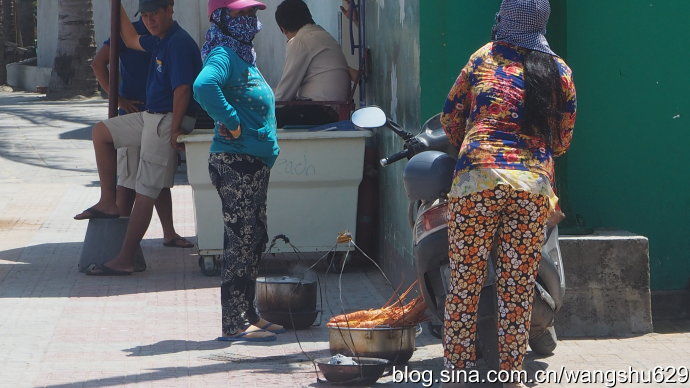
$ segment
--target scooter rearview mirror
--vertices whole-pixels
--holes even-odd
[[[384,126],[388,122],[385,112],[378,107],[374,106],[370,106],[356,110],[352,115],[351,120],[356,127],[365,128],[376,128]]]

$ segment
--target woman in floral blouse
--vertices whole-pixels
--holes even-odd
[[[554,191],[554,157],[564,154],[569,147],[575,122],[576,96],[570,68],[550,48],[544,35],[550,12],[549,0],[504,0],[498,13],[492,41],[473,54],[449,93],[441,120],[445,130],[452,142],[460,149],[449,203],[449,253],[451,269],[451,289],[445,302],[444,351],[445,367],[451,370],[476,367],[476,326],[478,302],[489,254],[495,238],[499,239],[497,259],[498,327],[500,368],[504,370],[521,370],[527,346],[536,273],[539,264],[547,219],[557,208],[557,198]],[[521,386],[519,381],[511,386]]]

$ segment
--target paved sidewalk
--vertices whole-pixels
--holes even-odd
[[[87,224],[71,220],[73,215],[95,202],[99,194],[89,127],[106,116],[106,103],[100,99],[64,102],[47,102],[40,95],[21,93],[0,93],[0,387],[106,387],[132,385],[147,387],[217,387],[295,387],[328,386],[317,383],[313,367],[302,350],[312,357],[329,355],[327,330],[322,326],[296,333],[280,334],[278,342],[255,345],[220,343],[212,340],[221,333],[218,279],[201,276],[193,250],[163,248],[161,226],[155,217],[142,245],[150,270],[125,278],[86,277],[75,270]],[[554,356],[537,359],[531,354],[527,369],[610,370],[646,370],[658,366],[690,366],[690,323],[672,322],[664,325],[664,333],[624,339],[561,340]],[[345,309],[369,308],[383,304],[390,291],[374,271],[344,274]],[[182,236],[194,236],[194,222],[190,188],[181,173],[173,193],[176,226]],[[439,341],[425,332],[419,339],[410,367],[419,370],[440,368],[442,351]],[[321,274],[331,309],[338,311],[337,276]],[[639,384],[624,387],[689,386],[681,384]],[[380,386],[394,386],[391,375],[380,380]],[[603,383],[570,386],[602,387]],[[326,317],[330,316],[329,305],[324,305]],[[540,387],[558,386],[543,383]],[[400,386],[421,386],[411,383]]]

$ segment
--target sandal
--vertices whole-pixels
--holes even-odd
[[[177,236],[170,240],[164,241],[163,244],[165,247],[186,248],[191,248],[195,246],[194,244],[182,237],[181,236]]]
[[[269,336],[261,337],[245,337],[251,333],[262,332],[267,332],[264,330],[254,330],[252,331],[246,331],[235,335],[219,337],[215,340],[226,342],[244,341],[251,342],[266,342],[275,341],[277,338],[275,334]]]
[[[72,217],[76,220],[104,219],[115,219],[120,217],[119,214],[109,214],[96,209],[92,207],[85,210],[81,213]],[[83,215],[82,218],[78,216]]]
[[[274,334],[281,334],[286,332],[286,329],[283,327],[279,328],[281,329],[274,330],[270,330],[269,327],[273,325],[280,326],[269,322],[261,328],[262,330],[270,332]]]
[[[102,264],[94,264],[89,265],[86,272],[85,271],[86,275],[95,276],[124,276],[131,275],[132,272],[117,270],[113,269]]]

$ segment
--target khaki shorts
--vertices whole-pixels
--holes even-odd
[[[133,190],[135,190],[139,164],[140,162],[140,148],[136,147],[131,147],[127,148],[121,148],[117,150],[117,185]],[[164,182],[163,188],[172,188],[174,185],[174,175],[165,178],[171,178]],[[170,159],[169,163],[173,163],[176,167],[178,164],[178,156],[176,152],[173,155],[174,160]]]
[[[138,112],[109,119],[103,122],[109,130],[114,142],[114,146],[118,149],[127,148],[127,153],[133,148],[140,148],[139,164],[135,170],[128,160],[127,167],[127,175],[135,175],[134,184],[125,182],[125,187],[133,188],[137,193],[151,198],[156,199],[166,184],[173,181],[175,172],[177,168],[177,152],[170,144],[171,127],[173,114],[154,114],[146,112]],[[185,117],[182,124],[183,130],[192,130],[196,121],[190,117]]]

